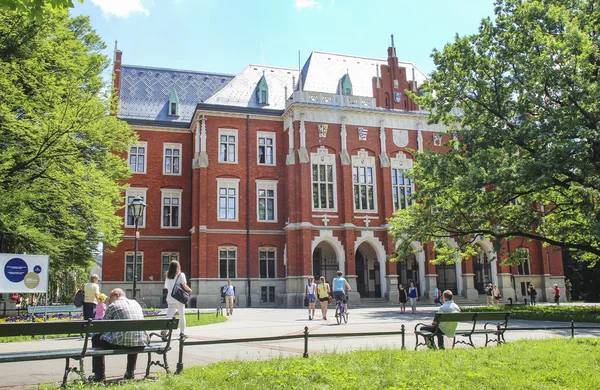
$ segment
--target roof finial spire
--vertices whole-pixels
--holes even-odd
[[[391,47],[394,48],[394,36],[395,35],[391,34]]]

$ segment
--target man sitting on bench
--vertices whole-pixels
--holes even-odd
[[[436,322],[429,326],[424,326],[419,330],[432,332],[436,330],[435,334],[438,340],[438,345],[439,349],[444,349],[444,335],[450,337],[454,337],[455,331],[458,324],[457,322],[441,322],[436,329]],[[449,290],[445,290],[443,293],[444,304],[439,308],[438,313],[458,313],[461,311],[458,305],[453,302],[453,293]]]
[[[96,347],[114,349],[143,349],[148,343],[148,336],[145,331],[129,331],[125,332],[107,332],[99,334],[95,334],[92,338],[92,347]],[[137,301],[128,299],[122,289],[116,288],[111,291],[109,303],[103,319],[108,320],[126,319],[131,320],[144,320],[143,310]],[[104,356],[94,356],[92,359],[92,365],[94,374],[93,379],[94,382],[105,382],[105,363]],[[133,379],[137,361],[138,353],[136,352],[127,355],[127,366],[124,379]]]

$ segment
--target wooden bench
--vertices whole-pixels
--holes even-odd
[[[433,320],[436,325],[434,331],[422,330],[419,327],[432,325],[420,323],[415,326],[416,343],[415,350],[418,346],[423,345],[431,348],[435,348],[434,339],[440,323],[447,322],[470,323],[470,328],[466,329],[456,329],[452,347],[461,343],[475,347],[471,337],[475,334],[485,335],[486,339],[485,346],[492,342],[500,344],[505,342],[504,336],[510,315],[510,312],[467,312],[465,313],[436,313]],[[457,337],[468,339],[469,340],[457,340]],[[423,342],[420,342],[419,337],[423,337]],[[483,323],[483,327],[476,327]]]
[[[120,355],[132,353],[132,349],[115,349],[95,348],[91,347],[91,338],[94,333],[135,331],[159,331],[159,333],[150,333],[150,342],[147,346],[138,348],[135,352],[148,354],[148,360],[146,368],[146,377],[149,376],[151,365],[157,365],[163,368],[170,374],[166,353],[171,349],[171,337],[173,330],[177,329],[179,320],[174,318],[172,319],[119,320],[58,321],[25,323],[8,323],[0,324],[0,337],[15,336],[34,336],[80,334],[84,336],[81,348],[3,353],[0,354],[0,363],[62,359],[66,360],[62,386],[66,385],[69,373],[76,373],[84,383],[87,382],[83,361],[85,357],[113,355]],[[152,352],[162,356],[162,361],[152,361]],[[160,334],[160,330],[167,330],[167,335],[162,338]],[[78,367],[71,365],[71,359],[78,361]],[[158,340],[153,342],[153,336]]]

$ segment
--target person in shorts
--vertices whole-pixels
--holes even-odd
[[[327,313],[328,305],[330,300],[330,296],[331,290],[329,285],[326,281],[324,276],[320,276],[320,283],[317,288],[318,298],[320,302],[323,320],[327,320]]]
[[[312,320],[314,317],[316,302],[316,294],[317,286],[314,282],[314,277],[310,276],[308,279],[308,282],[305,287],[305,294],[307,298],[308,304],[308,312],[309,320]]]
[[[348,298],[346,294],[347,291],[352,291],[351,287],[344,277],[342,277],[342,272],[338,271],[337,276],[333,281],[333,294],[336,301],[341,300],[346,306],[346,311],[348,311]]]

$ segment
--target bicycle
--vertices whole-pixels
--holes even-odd
[[[336,308],[335,315],[338,325],[340,325],[343,319],[344,323],[348,323],[348,314],[346,310],[346,307],[344,303],[344,300],[338,299],[336,299]]]

